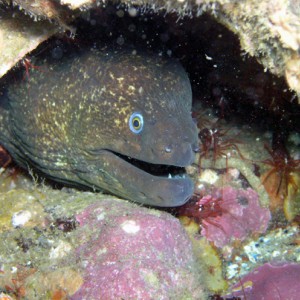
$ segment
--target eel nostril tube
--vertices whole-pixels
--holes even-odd
[[[170,146],[165,146],[165,152],[170,153],[172,152],[172,146],[168,145]]]

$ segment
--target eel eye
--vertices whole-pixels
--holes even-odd
[[[143,118],[143,116],[139,113],[135,112],[130,116],[129,123],[129,127],[132,132],[136,134],[140,133],[142,131],[144,123]]]

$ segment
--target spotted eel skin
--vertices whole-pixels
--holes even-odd
[[[142,52],[86,50],[79,54],[53,62],[45,59],[37,62],[43,69],[30,70],[30,76],[10,85],[5,99],[0,98],[0,142],[10,153],[17,163],[26,168],[30,167],[43,175],[61,183],[107,191],[123,198],[149,205],[165,207],[179,206],[186,202],[192,194],[194,186],[192,181],[184,172],[184,168],[194,162],[194,153],[197,147],[197,129],[191,116],[192,93],[188,77],[182,66],[175,60],[147,54]]]

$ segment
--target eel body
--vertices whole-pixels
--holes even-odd
[[[157,206],[179,206],[186,202],[193,192],[193,182],[184,172],[184,167],[192,163],[194,159],[194,151],[197,147],[197,130],[191,116],[191,89],[188,77],[181,65],[177,61],[139,53],[133,54],[127,51],[118,52],[89,50],[73,57],[63,59],[58,62],[41,61],[35,64],[41,65],[43,69],[31,70],[29,78],[10,85],[6,99],[0,101],[0,142],[21,166],[35,169],[54,180],[64,183],[108,191],[121,197],[145,204]]]

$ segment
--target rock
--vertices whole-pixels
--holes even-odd
[[[244,297],[249,300],[262,299],[268,300],[279,299],[285,299],[294,300],[299,299],[300,287],[299,283],[300,277],[300,265],[295,263],[287,263],[275,264],[267,263],[255,269],[247,275],[242,278],[239,283],[232,287],[233,292],[230,295],[230,297]]]
[[[193,256],[191,243],[185,231],[181,226],[178,220],[168,214],[139,207],[133,205],[128,211],[128,203],[123,202],[113,207],[109,201],[103,201],[89,206],[81,213],[76,216],[83,234],[78,238],[82,241],[76,251],[78,260],[82,261],[84,283],[81,287],[71,298],[72,300],[83,299],[203,299],[203,290],[196,267],[196,262]]]
[[[250,236],[251,233],[262,233],[266,231],[271,217],[269,209],[260,207],[258,196],[256,192],[250,188],[246,190],[233,188],[228,186],[217,190],[211,195],[208,195],[199,200],[199,205],[216,210],[210,212],[207,217],[203,219],[201,234],[205,236],[208,240],[213,242],[218,247],[223,247],[235,239],[243,240]]]
[[[64,299],[63,296],[73,299],[149,299],[205,299],[203,290],[206,285],[199,262],[193,253],[191,242],[177,219],[166,213],[138,206],[132,203],[99,193],[79,192],[71,189],[55,190],[45,187],[32,186],[32,190],[17,189],[0,194],[5,213],[0,214],[0,238],[2,242],[0,246],[1,265],[0,270],[0,290],[5,293],[12,291],[19,297],[25,296],[29,299]],[[22,214],[29,211],[32,217],[24,225],[12,226],[12,216],[17,213]],[[37,212],[39,217],[35,218]]]
[[[274,74],[285,77],[290,87],[296,91],[299,98],[300,90],[299,73],[295,67],[300,61],[298,51],[300,43],[299,24],[300,9],[297,1],[286,1],[276,0],[272,2],[264,1],[257,2],[252,0],[242,1],[226,0],[178,1],[174,0],[166,1],[139,1],[123,0],[122,3],[131,7],[133,4],[143,11],[148,6],[157,11],[176,12],[180,16],[192,15],[199,16],[204,13],[210,14],[220,23],[224,25],[238,36],[242,49],[252,56],[257,57],[261,64]],[[13,36],[14,26],[19,27],[19,21],[11,18],[12,25],[8,25],[8,30],[2,27],[3,20],[0,14],[0,54],[2,41],[8,40],[4,35],[8,34],[11,42],[8,49],[6,45],[2,49],[3,54],[10,53],[10,57],[0,62],[0,77],[19,60],[39,44],[52,35],[54,31],[58,32],[60,28],[73,31],[67,24],[74,18],[78,11],[85,11],[91,8],[106,7],[101,1],[87,0],[64,0],[60,1],[46,0],[17,0],[12,3],[32,17],[32,24],[27,24],[27,21],[23,21],[23,31],[24,42],[17,29],[18,36]],[[35,31],[40,28],[44,30],[43,36],[32,35],[32,27]],[[49,22],[38,23],[34,20],[46,19],[57,24],[56,26],[50,26]],[[10,1],[0,0],[0,4],[9,7]],[[34,38],[36,41],[31,42]],[[10,50],[18,48],[14,51]]]
[[[56,26],[46,21],[42,21],[38,23],[33,21],[30,17],[26,16],[19,12],[12,13],[8,12],[0,12],[0,77],[4,75],[9,70],[28,53],[36,48],[41,43],[46,40],[60,29]]]

